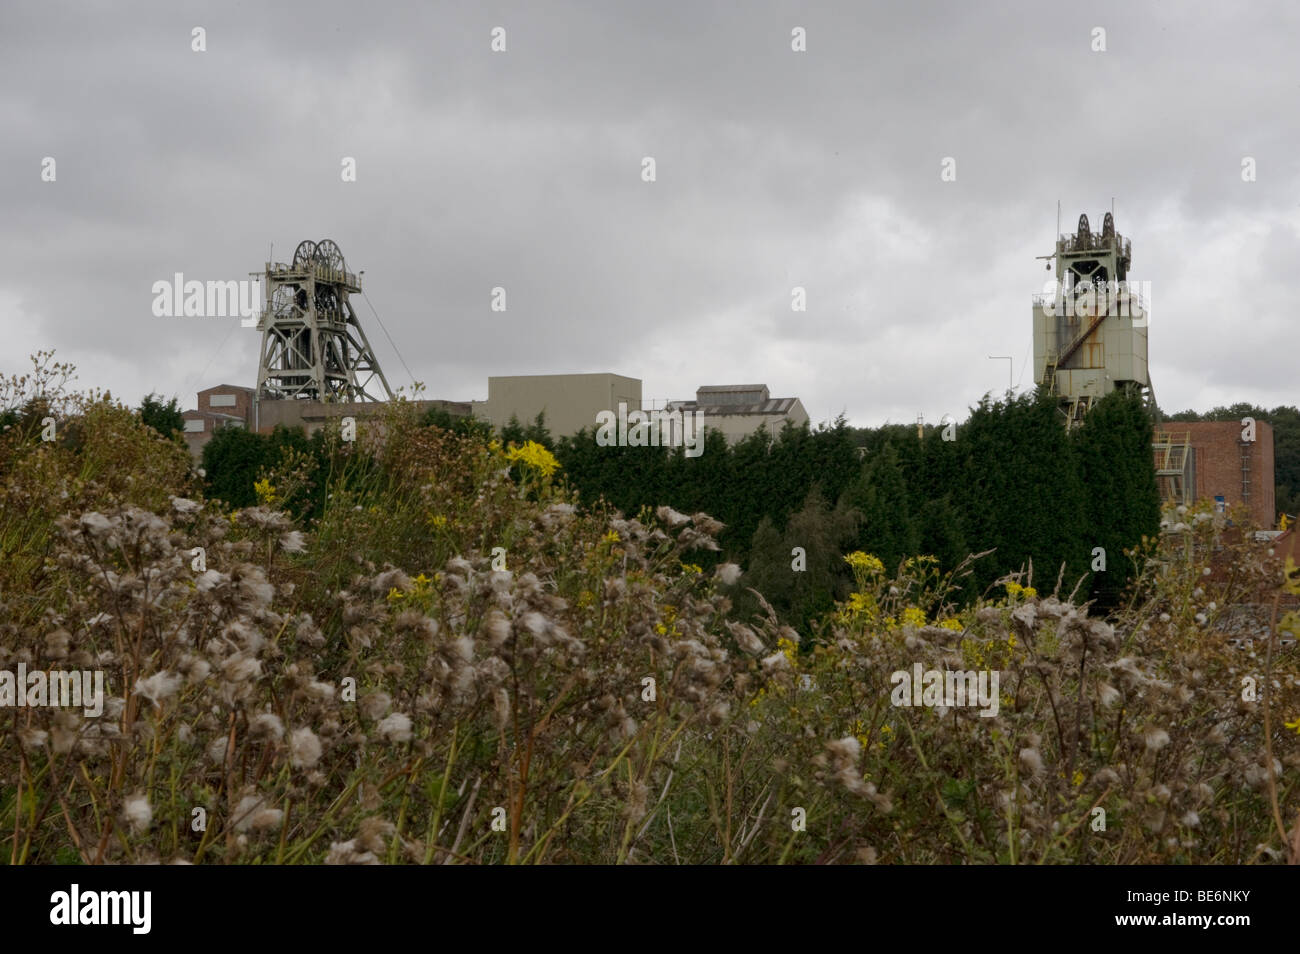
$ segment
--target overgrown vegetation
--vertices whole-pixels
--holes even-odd
[[[1134,557],[1134,585],[1108,621],[1088,615],[1071,585],[1016,572],[973,584],[981,559],[947,568],[929,557],[904,558],[896,570],[867,551],[836,557],[850,584],[821,621],[820,638],[782,622],[739,564],[714,560],[728,529],[710,515],[663,506],[629,515],[576,500],[555,457],[538,441],[511,446],[421,423],[411,404],[392,403],[381,426],[362,426],[356,445],[326,431],[305,450],[286,438],[277,457],[247,476],[247,505],[208,498],[184,450],[109,399],[63,395],[55,441],[18,426],[0,435],[0,669],[103,669],[109,698],[99,719],[69,708],[0,708],[0,856],[13,863],[185,861],[219,863],[929,863],[1243,863],[1300,858],[1300,692],[1294,647],[1229,647],[1206,626],[1223,594],[1203,576],[1217,527],[1211,515],[1194,514]],[[920,669],[998,671],[997,711],[892,704],[892,673]],[[807,555],[820,561],[856,524],[832,506],[835,477],[790,499],[782,534],[812,512],[832,530]],[[1259,548],[1241,550],[1231,583],[1278,587],[1283,570]],[[971,439],[999,439],[991,408]],[[1021,485],[1004,476],[984,489],[1014,494]],[[15,386],[21,408],[38,396]]]

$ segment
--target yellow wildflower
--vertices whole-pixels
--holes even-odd
[[[854,551],[844,557],[844,561],[856,570],[860,569],[870,573],[884,571],[884,565],[876,556],[859,551]]]
[[[925,626],[926,621],[926,617],[924,612],[918,608],[914,607],[906,607],[901,614],[901,624],[917,627]]]
[[[797,646],[792,640],[782,637],[777,640],[777,647],[786,657],[792,664],[796,663]]]
[[[849,595],[849,599],[842,605],[838,615],[842,622],[851,623],[858,617],[864,617],[869,620],[874,620],[878,611],[878,607],[874,595],[856,592]]]
[[[543,445],[531,440],[526,442],[521,446],[512,446],[506,454],[506,459],[512,463],[519,462],[528,468],[534,470],[543,477],[549,477],[560,467],[559,462]]]
[[[268,505],[272,503],[276,500],[276,490],[267,477],[254,483],[254,488],[259,505]]]

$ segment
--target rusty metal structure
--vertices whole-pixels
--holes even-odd
[[[350,295],[361,292],[360,276],[349,272],[338,244],[328,239],[319,242],[303,241],[297,246],[291,263],[266,263],[264,272],[265,306],[257,325],[262,333],[256,393],[258,401],[302,400],[326,403],[391,401],[392,393],[350,301]]]
[[[1186,430],[1177,430],[1176,423],[1167,429],[1157,428],[1153,436],[1153,451],[1157,483],[1162,504],[1189,505],[1194,502],[1196,489],[1195,470],[1195,456],[1192,451],[1190,435]]]

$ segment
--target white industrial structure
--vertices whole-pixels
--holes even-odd
[[[1086,215],[1081,215],[1076,235],[1059,235],[1054,254],[1042,257],[1056,260],[1055,292],[1035,296],[1033,303],[1035,378],[1048,392],[1057,396],[1070,426],[1078,423],[1097,400],[1119,387],[1137,389],[1148,401],[1152,401],[1147,359],[1147,305],[1128,283],[1131,244],[1115,231],[1112,214],[1106,213],[1101,234],[1091,233]]]

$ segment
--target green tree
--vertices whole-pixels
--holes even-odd
[[[857,480],[848,487],[840,500],[843,505],[857,514],[856,548],[875,555],[883,562],[889,574],[896,572],[903,560],[917,554],[920,543],[919,527],[913,516],[908,490],[899,461],[899,454],[893,442],[889,442],[866,460]]]
[[[1085,543],[1091,555],[1098,546],[1105,552],[1106,572],[1093,574],[1092,594],[1101,609],[1116,608],[1135,570],[1122,552],[1139,544],[1144,535],[1152,537],[1159,533],[1160,503],[1151,448],[1153,427],[1139,396],[1116,390],[1094,405],[1074,435],[1085,499]]]
[[[1293,406],[1278,406],[1268,413],[1267,419],[1274,429],[1275,502],[1277,512],[1289,514],[1293,522],[1300,510],[1300,410]]]
[[[262,467],[268,462],[270,442],[267,436],[251,432],[243,428],[226,426],[218,428],[203,448],[202,463],[209,495],[222,500],[233,507],[248,507],[256,504],[256,495],[253,486]]]
[[[165,437],[172,438],[183,432],[184,422],[177,398],[173,396],[168,402],[164,403],[160,395],[150,393],[143,398],[138,412],[143,422]]]
[[[963,516],[963,539],[974,551],[997,550],[978,566],[972,581],[981,590],[1004,573],[1034,566],[1034,585],[1048,593],[1054,586],[1063,566],[1066,593],[1087,569],[1083,495],[1073,447],[1052,396],[1027,394],[997,402],[985,397],[957,432],[957,470],[954,502]]]
[[[753,535],[747,570],[743,583],[763,594],[781,618],[805,635],[813,634],[816,624],[834,605],[834,601],[846,598],[850,589],[851,574],[843,559],[845,548],[854,539],[856,516],[844,507],[831,508],[819,486],[814,484],[809,490],[800,508],[792,514],[783,530],[778,530],[771,517],[763,517]],[[742,616],[757,610],[757,601],[747,594],[737,601]],[[801,548],[803,569],[795,569],[794,549]]]
[[[945,494],[921,501],[916,520],[918,533],[918,551],[922,554],[932,555],[938,559],[940,568],[945,572],[955,569],[971,552],[966,543],[960,514],[952,502],[950,495]]]
[[[502,426],[500,435],[502,443],[507,446],[514,444],[523,444],[526,438],[524,428],[515,414],[512,414],[506,424]]]
[[[526,426],[519,421],[517,415],[512,414],[509,420],[501,429],[501,439],[504,444],[522,444],[530,440],[540,444],[550,450],[554,451],[555,443],[545,423],[545,411],[537,413],[532,423]]]
[[[524,441],[533,441],[545,447],[549,450],[554,451],[555,447],[554,441],[545,422],[545,411],[539,411],[534,420],[523,432]]]

